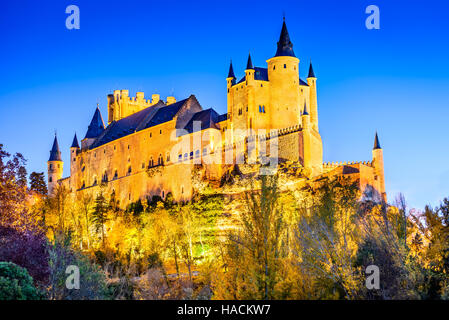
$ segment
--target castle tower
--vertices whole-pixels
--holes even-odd
[[[105,129],[104,124],[98,104],[93,117],[89,126],[85,137],[82,141],[82,148],[84,149],[89,147],[95,140],[104,130]]]
[[[317,101],[317,97],[316,82],[317,78],[316,77],[312,66],[312,62],[310,62],[309,70],[307,80],[309,87],[310,97],[309,95],[310,107],[310,120],[312,124],[313,129],[317,131],[318,131],[318,118]]]
[[[293,46],[284,19],[279,40],[277,44],[277,50],[275,56],[267,60],[268,66],[268,78],[270,82],[270,89],[271,93],[270,100],[270,117],[273,128],[283,128],[295,125],[300,122],[300,101],[299,78],[299,59],[294,55]]]
[[[49,159],[47,162],[48,168],[48,190],[50,195],[53,193],[58,183],[58,180],[62,178],[63,172],[63,163],[56,134],[55,136]]]
[[[378,135],[376,131],[374,142],[374,146],[372,152],[372,158],[374,170],[374,185],[375,189],[379,192],[383,201],[387,201],[386,195],[385,184],[384,174],[384,170],[383,151],[380,145]]]
[[[73,176],[75,172],[76,159],[77,153],[80,149],[76,133],[75,133],[72,144],[70,148],[70,170],[71,176]]]
[[[231,87],[235,84],[236,80],[236,79],[233,68],[232,61],[231,59],[230,63],[228,75],[226,79],[227,83],[227,104],[228,118],[229,128],[232,135],[233,129],[233,90],[231,90]]]
[[[247,110],[246,114],[247,118],[247,128],[250,133],[254,128],[253,123],[254,125],[254,119],[256,114],[255,111],[255,92],[254,88],[255,82],[254,84],[255,76],[255,69],[254,69],[250,53],[249,53],[248,57],[247,64],[245,71],[246,87],[247,92],[246,93],[247,107],[246,105]]]

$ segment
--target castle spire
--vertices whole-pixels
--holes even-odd
[[[378,135],[376,130],[376,132],[375,137],[373,150],[380,149],[382,149],[380,145]]]
[[[86,134],[85,139],[88,138],[95,138],[99,136],[104,130],[104,123],[98,106],[98,104],[94,114],[94,115],[89,126],[88,125],[88,130]]]
[[[246,66],[247,71],[249,69],[254,69],[253,66],[251,56],[249,52],[247,63],[247,68]]]
[[[306,101],[304,105],[303,115],[309,115],[308,111],[307,110],[307,106]]]
[[[55,135],[55,136],[52,148],[50,152],[50,156],[48,161],[62,161],[61,154],[56,134]]]
[[[235,76],[232,63],[232,60],[231,60],[229,68],[229,70],[227,78],[234,78],[235,80]]]
[[[283,23],[279,40],[277,43],[277,50],[275,56],[275,57],[282,56],[289,56],[296,57],[293,50],[293,45],[291,41],[290,40],[289,34],[287,29],[285,21],[285,16],[283,19]]]
[[[309,71],[308,74],[308,78],[316,78],[312,65],[312,61],[310,61]]]
[[[72,148],[80,148],[79,145],[76,133],[75,133],[71,147]]]

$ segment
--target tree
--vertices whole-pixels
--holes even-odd
[[[33,171],[30,175],[30,190],[42,195],[46,195],[47,193],[47,187],[45,181],[44,173],[43,172],[39,173]]]
[[[240,229],[229,234],[227,247],[224,254],[225,274],[214,282],[216,297],[220,299],[276,299],[276,286],[280,280],[280,273],[281,259],[285,254],[282,235],[284,228],[284,222],[279,202],[278,177],[261,175],[260,180],[260,187],[254,185],[253,181],[251,185],[251,189],[245,192],[245,207],[240,216]]]
[[[98,231],[96,232],[101,231],[101,233],[103,248],[105,248],[105,224],[108,220],[107,214],[108,210],[108,204],[104,195],[102,191],[100,191],[95,200],[95,205],[93,210],[91,214],[92,218],[92,222],[93,222],[97,230]]]
[[[10,262],[0,262],[0,300],[39,300],[43,298],[42,294],[33,284],[33,279],[24,268],[22,268]]]

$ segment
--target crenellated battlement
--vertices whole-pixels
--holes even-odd
[[[116,121],[135,113],[140,111],[148,107],[155,105],[161,101],[159,94],[152,94],[150,99],[145,99],[145,95],[144,92],[137,92],[135,97],[129,97],[129,90],[122,89],[124,90],[114,90],[113,94],[108,94],[108,124],[112,122],[112,121]],[[166,105],[172,104],[176,102],[175,98],[170,95],[167,99]]]
[[[361,165],[359,164],[365,165],[371,167],[373,167],[373,165],[372,161],[354,161],[348,162],[350,161],[341,161],[339,162],[327,162],[323,163],[323,168],[325,169],[329,169],[336,168],[340,166],[347,165]]]

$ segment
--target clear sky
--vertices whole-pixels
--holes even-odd
[[[261,1],[184,1],[90,0],[52,1],[2,1],[0,12],[0,141],[9,152],[21,152],[28,160],[28,171],[45,171],[54,133],[56,129],[65,164],[64,176],[69,175],[69,148],[75,132],[83,139],[98,100],[103,118],[107,119],[107,95],[115,89],[129,89],[132,96],[138,91],[144,91],[147,98],[158,92],[163,99],[172,94],[179,100],[194,93],[204,108],[214,107],[220,113],[226,112],[226,77],[231,57],[238,79],[243,75],[249,50],[256,66],[266,67],[266,60],[274,55],[284,13],[296,56],[301,59],[300,74],[304,79],[311,58],[318,81],[319,124],[324,146],[324,161],[341,161],[370,160],[374,134],[377,129],[384,154],[387,193],[390,200],[399,192],[403,192],[410,206],[421,208],[426,204],[437,205],[442,198],[449,196],[449,2],[441,0],[413,1],[409,0],[335,1]],[[368,30],[365,26],[365,8],[372,3],[380,8],[380,30]],[[67,30],[65,7],[74,3],[80,7],[80,30]]]

